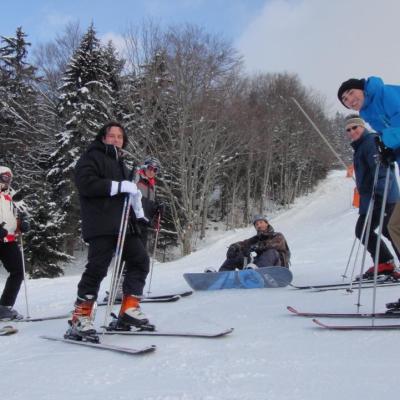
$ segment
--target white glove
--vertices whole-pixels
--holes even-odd
[[[110,195],[113,196],[120,193],[129,193],[134,195],[138,193],[138,191],[137,187],[135,183],[130,181],[125,180],[120,182],[114,181],[112,181],[111,190],[111,191]]]
[[[137,219],[145,219],[144,212],[142,205],[142,200],[141,202],[142,195],[140,191],[137,191],[139,192],[135,195],[130,194],[131,198],[131,205]]]

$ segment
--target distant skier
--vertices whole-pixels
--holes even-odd
[[[89,244],[87,265],[78,285],[78,291],[70,329],[67,333],[68,337],[79,339],[79,337],[96,337],[93,325],[93,314],[96,300],[101,282],[106,275],[108,267],[116,249],[124,201],[127,195],[132,196],[132,210],[121,261],[125,261],[126,274],[123,283],[123,298],[117,321],[118,327],[124,328],[148,324],[148,320],[140,308],[140,299],[149,269],[149,258],[141,240],[137,226],[137,220],[144,217],[143,209],[141,203],[141,194],[135,183],[131,181],[132,177],[124,163],[121,149],[127,145],[127,136],[122,125],[116,122],[110,122],[101,128],[96,138],[79,160],[75,168],[76,184],[80,197],[83,239]]]
[[[12,199],[10,190],[10,186],[13,176],[11,171],[8,167],[0,166],[0,259],[4,267],[9,273],[3,292],[0,299],[0,320],[19,319],[23,317],[13,308],[20,289],[21,284],[24,278],[22,256],[19,248],[17,244],[17,237],[20,232],[25,232],[29,230],[29,223],[24,219],[22,214],[17,216],[17,211]]]
[[[359,217],[356,224],[355,233],[357,238],[361,240],[361,237],[372,195],[374,178],[377,166],[376,159],[378,154],[378,150],[375,139],[377,135],[370,132],[366,129],[364,120],[355,114],[347,116],[345,123],[345,129],[350,139],[352,147],[354,151],[353,158],[357,189],[360,195]],[[364,234],[363,244],[368,243],[368,251],[374,262],[375,258],[377,241],[378,237],[375,231],[378,226],[381,212],[386,173],[388,167],[381,164],[378,174],[378,179],[375,191],[375,199],[372,214],[370,232],[368,237]],[[396,203],[400,198],[397,182],[393,171],[390,169],[389,185],[382,229],[382,233],[391,243],[391,238],[387,228],[388,222],[391,216]],[[394,257],[384,242],[382,240],[380,244],[378,266],[378,274],[392,275],[397,278],[400,277],[400,273],[395,270]],[[374,265],[363,274],[363,278],[372,278],[374,274]],[[396,250],[396,254],[399,260],[399,254]]]
[[[154,220],[159,218],[158,216],[162,217],[165,211],[165,204],[163,203],[157,202],[155,189],[156,185],[156,180],[155,178],[160,169],[160,163],[157,158],[149,156],[145,158],[142,168],[141,166],[137,173],[137,186],[142,195],[142,202],[145,218],[140,225],[141,231],[141,237],[145,248],[147,247],[148,231],[148,227],[158,222]]]
[[[227,258],[218,271],[227,271],[236,269],[242,269],[247,266],[245,260],[248,260],[253,251],[256,255],[252,263],[259,267],[276,266],[289,267],[290,261],[290,250],[283,234],[275,231],[268,221],[266,217],[262,215],[256,215],[253,220],[253,224],[257,232],[257,234],[249,239],[231,244],[228,249],[227,254]]]

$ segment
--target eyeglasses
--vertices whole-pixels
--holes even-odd
[[[147,170],[152,171],[155,173],[157,173],[158,169],[158,168],[151,165],[148,165],[147,168]]]
[[[356,125],[351,127],[350,127],[346,129],[346,133],[347,131],[348,133],[352,131],[353,130],[355,130],[360,126]]]

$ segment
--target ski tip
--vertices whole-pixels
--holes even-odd
[[[312,322],[319,326],[323,328],[327,328],[327,325],[323,324],[322,322],[315,318],[314,319],[313,317]]]
[[[10,325],[7,325],[0,328],[0,336],[5,336],[14,334],[18,332],[18,329]]]
[[[189,296],[193,294],[193,291],[191,290],[187,290],[189,291],[186,291],[180,294],[180,297],[185,297]]]
[[[227,329],[223,332],[222,332],[220,336],[224,336],[229,334],[233,332],[234,330],[234,328],[229,328]]]
[[[294,308],[290,306],[288,306],[286,307],[288,311],[294,314],[298,314],[298,311]]]

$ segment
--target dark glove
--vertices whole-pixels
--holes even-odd
[[[250,246],[249,251],[249,253],[254,252],[256,252],[258,254],[262,253],[265,249],[265,247],[263,243],[261,241]]]
[[[0,223],[0,240],[2,240],[8,235],[8,231],[2,227],[5,225],[4,221],[1,225]]]
[[[25,220],[21,220],[20,223],[20,231],[23,233],[25,233],[29,231],[30,229],[30,225],[29,221]]]
[[[242,251],[241,246],[237,243],[233,243],[235,244],[230,245],[227,252],[227,258],[230,259],[238,257],[241,255]]]
[[[376,136],[375,139],[376,144],[378,152],[378,156],[381,163],[386,167],[390,166],[392,164],[396,161],[396,158],[394,153],[392,149],[385,146],[380,136]]]
[[[19,228],[20,232],[25,233],[29,231],[30,229],[30,224],[28,220],[26,219],[26,215],[24,212],[20,212],[18,216],[19,222]]]
[[[150,221],[145,217],[137,219],[137,221],[139,224],[148,226],[150,225]]]

